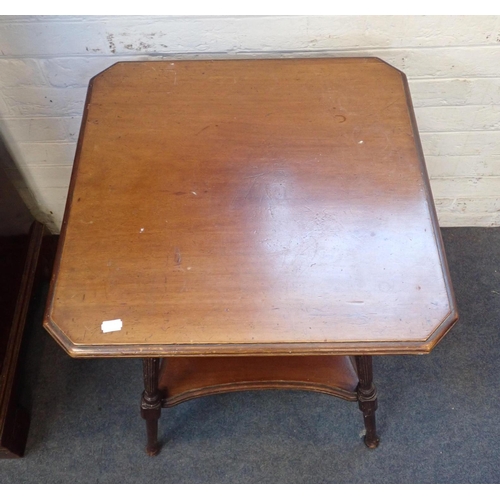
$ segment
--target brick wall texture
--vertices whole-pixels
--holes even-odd
[[[25,197],[37,217],[47,223],[55,233],[60,229],[88,82],[91,77],[118,61],[162,59],[377,56],[406,73],[409,81],[439,219],[442,226],[500,226],[500,16],[250,16],[222,17],[174,16],[170,17],[126,16],[0,16],[0,131],[10,148],[28,188]]]

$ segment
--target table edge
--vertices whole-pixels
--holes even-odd
[[[259,343],[251,344],[247,343],[207,344],[175,344],[165,345],[159,344],[83,345],[75,344],[66,337],[47,313],[44,319],[43,326],[66,352],[72,357],[137,357],[142,358],[146,357],[195,356],[262,356],[285,355],[366,355],[411,354],[429,354],[458,320],[459,316],[456,309],[451,309],[449,314],[424,342],[419,341],[409,342],[387,341],[292,343]]]
[[[78,170],[79,162],[86,128],[82,125],[86,123],[94,81],[101,75],[120,62],[115,63],[90,79],[86,97],[75,157],[58,246],[53,269],[45,312],[43,326],[71,357],[151,357],[174,356],[239,356],[294,355],[315,354],[319,355],[400,354],[426,354],[430,352],[459,319],[456,301],[452,285],[445,252],[419,133],[409,86],[405,73],[378,57],[349,57],[341,59],[377,59],[399,73],[402,80],[421,173],[424,184],[426,199],[441,264],[443,278],[450,305],[450,310],[447,316],[425,340],[408,342],[384,341],[304,343],[254,344],[191,344],[151,345],[138,344],[106,345],[90,345],[86,346],[75,344],[66,336],[51,317],[56,280],[59,270]]]

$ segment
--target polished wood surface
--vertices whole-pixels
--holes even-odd
[[[160,370],[159,387],[163,394],[163,407],[169,407],[197,397],[244,390],[287,389],[315,391],[353,401],[357,400],[358,377],[353,360],[347,356],[266,356],[264,357],[201,357],[197,358],[175,357],[164,359]]]
[[[63,229],[44,325],[72,356],[127,356],[428,353],[458,319],[405,76],[377,58],[338,59],[121,62],[91,80]],[[101,322],[121,318],[122,330],[103,334]]]

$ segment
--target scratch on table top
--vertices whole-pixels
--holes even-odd
[[[179,266],[181,264],[182,260],[182,256],[179,248],[175,248],[175,257],[174,255],[175,264]]]
[[[210,125],[208,125],[206,126],[197,132],[195,135],[196,136],[200,134],[212,126]]]

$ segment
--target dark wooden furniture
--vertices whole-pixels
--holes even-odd
[[[374,448],[379,443],[375,428],[376,391],[372,381],[372,355],[429,353],[456,321],[457,313],[406,79],[402,73],[377,58],[205,61],[119,63],[94,78],[90,84],[44,326],[72,357],[99,357],[135,356],[145,358],[142,415],[147,420],[149,454],[158,452],[156,433],[161,409],[195,397],[236,390],[280,388],[314,390],[358,402],[366,423],[365,444]]]
[[[29,424],[29,413],[18,404],[18,381],[20,353],[26,319],[39,266],[40,251],[45,230],[42,224],[34,220],[6,173],[6,168],[12,168],[12,160],[0,136],[0,458],[13,458],[22,456],[25,449]]]

